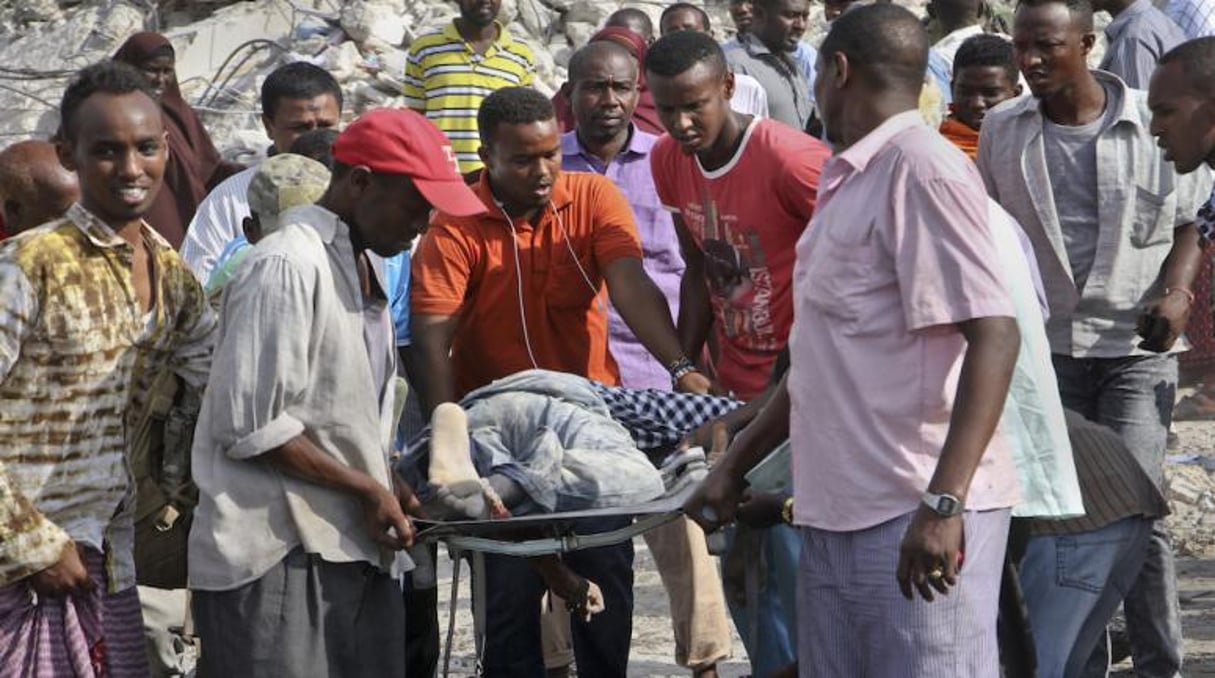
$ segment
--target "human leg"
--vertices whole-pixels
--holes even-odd
[[[967,556],[955,588],[931,603],[903,598],[895,581],[900,545],[912,513],[868,529],[844,533],[804,529],[798,595],[799,668],[801,676],[881,676],[885,678],[955,676],[994,678],[999,675],[996,621],[999,589],[1010,511],[967,512],[963,518]]]
[[[184,625],[188,606],[188,598],[186,589],[171,590],[141,585],[138,591],[142,609],[142,619],[153,678],[185,675],[186,667],[182,664],[186,645],[176,629]]]
[[[747,650],[753,675],[767,675],[797,660],[797,633],[794,622],[796,611],[785,602],[794,601],[802,539],[797,529],[782,525],[766,529],[756,529],[738,525],[729,533],[728,546],[723,557],[723,577],[727,592],[726,598],[731,615]]]
[[[676,663],[694,670],[705,669],[728,657],[731,649],[731,634],[721,582],[713,557],[708,553],[703,530],[687,519],[681,518],[644,535],[668,595],[676,647]]]
[[[1093,610],[1078,634],[1076,643],[1067,661],[1067,667],[1064,675],[1070,678],[1081,676],[1103,676],[1108,666],[1107,633],[1106,628],[1119,603],[1124,600],[1134,584],[1147,556],[1153,527],[1151,521],[1136,517],[1129,517],[1115,524],[1125,537],[1108,574],[1107,581]],[[1105,654],[1106,663],[1094,666],[1091,659],[1100,652]]]
[[[1146,532],[1138,533],[1142,520],[1130,518],[1089,533],[1073,535],[1039,535],[1031,538],[1020,566],[1020,577],[1037,653],[1037,675],[1041,678],[1059,678],[1077,676],[1126,589],[1119,586],[1119,580],[1134,576],[1134,571],[1126,572],[1136,551],[1141,563],[1145,547]],[[1077,666],[1075,657],[1081,657]]]
[[[542,678],[545,674],[540,631],[540,602],[544,592],[544,583],[524,558],[485,554],[486,597],[485,614],[487,636],[484,640],[483,667],[486,678]]]
[[[899,549],[912,513],[856,534],[853,546],[857,572],[848,591],[848,604],[854,609],[864,653],[865,675],[921,677],[963,675],[975,678],[995,678],[1000,675],[996,628],[999,596],[1010,517],[1009,509],[966,513],[964,519],[965,562],[950,593],[929,603],[918,597],[910,601],[903,597],[896,584]]]
[[[399,587],[394,579],[365,563],[328,563],[297,548],[259,579],[231,591],[196,591],[193,599],[195,620],[202,646],[199,670],[200,677],[230,678],[234,676],[324,678],[328,676],[369,675],[399,676],[404,674],[405,654],[402,642],[405,632],[404,608]]]
[[[1153,356],[1100,361],[1101,386],[1096,420],[1118,432],[1141,465],[1158,486],[1163,483],[1163,464],[1177,381],[1177,359],[1172,356]],[[1139,575],[1124,604],[1135,667],[1138,674],[1146,678],[1172,678],[1179,673],[1183,659],[1183,641],[1172,543],[1163,521],[1157,521],[1150,538],[1147,556]]]
[[[581,678],[622,678],[626,675],[631,644],[633,605],[633,548],[631,540],[619,544],[571,552],[563,556],[564,563],[575,572],[598,585],[604,597],[605,610],[593,616],[590,621],[571,615],[571,630],[578,674]],[[622,528],[631,523],[631,518],[606,518],[582,521],[575,529],[584,533],[602,532]]]

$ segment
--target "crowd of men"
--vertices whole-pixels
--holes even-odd
[[[465,449],[457,403],[480,388],[529,370],[550,370],[653,394],[715,394],[739,401],[730,413],[684,433],[683,445],[705,447],[713,467],[677,520],[645,535],[669,599],[676,661],[697,676],[715,676],[739,632],[754,676],[1104,676],[1115,649],[1106,627],[1121,605],[1136,676],[1181,676],[1183,653],[1176,575],[1160,485],[1187,321],[1212,309],[1193,292],[1205,245],[1215,238],[1215,14],[1203,0],[1172,1],[1163,12],[1146,0],[1021,0],[1007,16],[980,0],[931,0],[926,21],[891,3],[827,1],[828,35],[816,49],[804,42],[809,0],[730,0],[737,36],[722,45],[700,6],[670,3],[655,29],[645,11],[623,9],[569,59],[568,80],[552,99],[533,88],[534,54],[499,21],[500,0],[458,0],[459,17],[412,42],[404,78],[407,109],[373,109],[343,127],[343,92],[329,72],[305,62],[279,66],[260,88],[269,158],[244,170],[224,164],[177,89],[171,44],[155,34],[137,34],[112,59],[81,69],[64,91],[55,138],[14,144],[0,153],[0,597],[0,676],[162,676],[182,671],[174,629],[186,622],[200,642],[199,676],[431,676],[440,660],[433,545],[415,544],[413,523],[445,489],[419,487],[394,460],[430,421],[430,444]],[[482,669],[486,676],[626,676],[633,618],[634,546],[628,541],[545,559],[486,556]],[[484,469],[473,490],[496,517],[526,499],[518,483]],[[1090,68],[1096,11],[1110,13],[1101,68]],[[612,531],[633,521],[627,514],[577,521],[579,532]],[[775,465],[782,482],[761,486],[753,472]],[[706,535],[725,531],[725,551],[710,553]]]

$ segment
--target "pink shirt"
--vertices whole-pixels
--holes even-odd
[[[797,243],[794,276],[794,322],[790,343],[792,365],[789,381],[796,523],[827,530],[850,531],[872,527],[915,509],[934,472],[948,429],[966,344],[955,323],[982,317],[1013,317],[1014,309],[1002,283],[993,237],[988,227],[986,196],[981,177],[964,154],[923,123],[917,110],[892,117],[824,167],[815,218]],[[1018,501],[1017,476],[1002,431],[997,431],[974,477],[966,504],[973,511],[1010,507]]]

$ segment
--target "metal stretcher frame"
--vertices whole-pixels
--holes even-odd
[[[549,555],[618,544],[674,521],[683,515],[682,506],[691,496],[699,483],[685,477],[673,490],[650,502],[634,506],[590,509],[570,512],[539,514],[495,520],[438,521],[415,520],[419,529],[415,539],[424,542],[444,542],[454,562],[442,675],[449,676],[462,557],[467,553],[471,559],[475,652],[475,675],[481,676],[486,633],[485,605],[487,600],[484,571],[484,553],[521,557]],[[576,534],[574,527],[578,522],[589,518],[633,516],[635,520],[629,526],[615,530],[587,535]],[[530,539],[524,537],[537,534],[549,535]]]

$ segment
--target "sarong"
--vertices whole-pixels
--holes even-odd
[[[65,676],[80,678],[147,678],[149,671],[137,590],[134,586],[113,594],[106,593],[106,579],[103,553],[85,547],[83,551],[86,568],[98,587],[89,594],[56,599],[37,596],[26,579],[0,588],[0,674],[6,678],[57,678]]]

